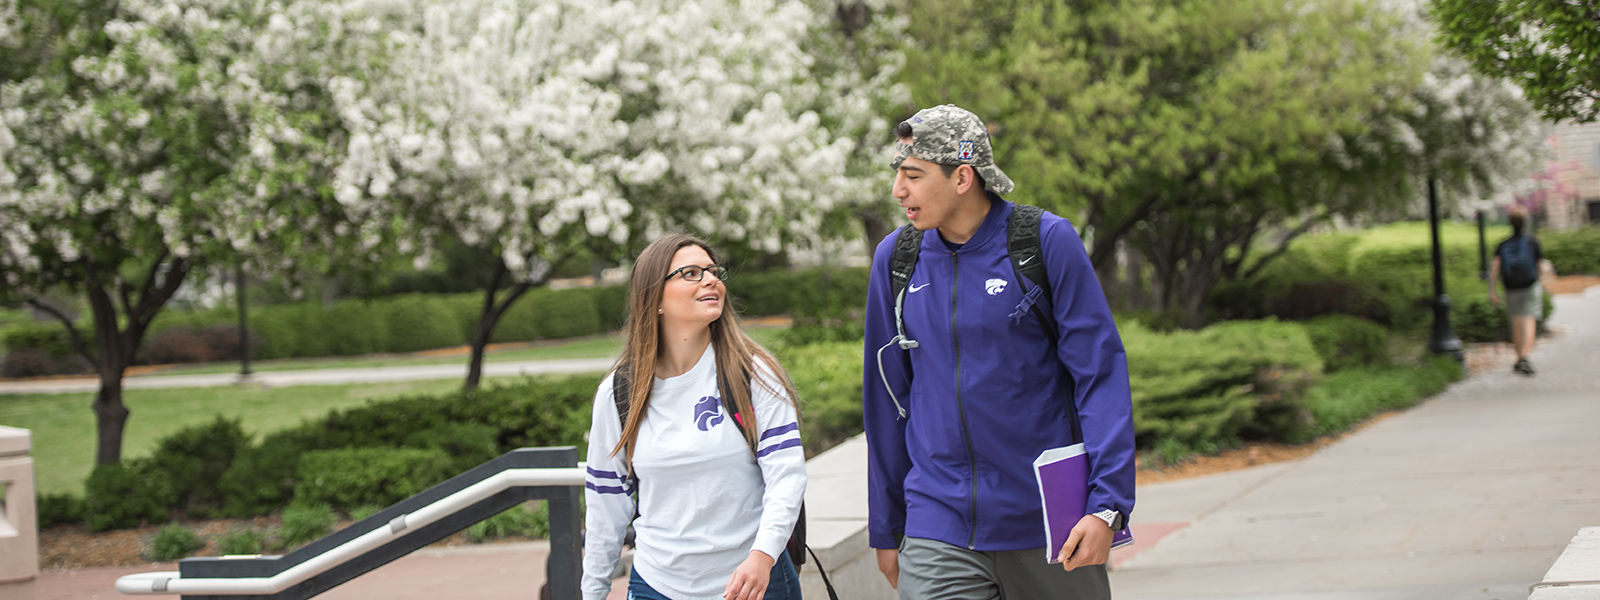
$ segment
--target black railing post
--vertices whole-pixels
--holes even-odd
[[[582,567],[581,560],[583,545],[581,532],[582,510],[580,505],[581,487],[566,487],[547,501],[550,530],[550,554],[547,563],[546,579],[552,600],[579,600],[581,596],[580,584]]]

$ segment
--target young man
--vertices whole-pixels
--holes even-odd
[[[1126,356],[1105,299],[1076,231],[1067,220],[1045,212],[1038,227],[1050,290],[1040,289],[1014,270],[1008,251],[1008,220],[1015,207],[998,196],[1013,190],[1013,182],[996,166],[985,126],[972,112],[950,105],[924,109],[895,129],[901,144],[891,167],[897,172],[893,192],[913,228],[923,231],[916,265],[899,301],[904,330],[900,335],[889,275],[898,232],[877,245],[868,296],[863,401],[869,449],[869,534],[882,572],[905,600],[1102,599],[1111,596],[1105,566],[1114,530],[1124,528],[1134,504],[1134,444]],[[1049,548],[1048,556],[1066,556],[1061,567],[1047,563],[1041,501],[1031,463],[1045,450],[1084,442],[1090,465],[1087,507],[1062,548]],[[1055,333],[1036,314],[1048,315]]]
[[[1529,359],[1536,335],[1536,323],[1543,315],[1543,294],[1539,279],[1542,250],[1537,240],[1527,233],[1528,212],[1520,207],[1514,207],[1508,213],[1508,219],[1513,229],[1513,236],[1496,246],[1492,267],[1489,272],[1488,291],[1491,303],[1497,306],[1503,305],[1496,291],[1496,280],[1503,281],[1506,288],[1504,307],[1510,317],[1513,343],[1518,357],[1512,368],[1514,372],[1532,377],[1536,372]]]

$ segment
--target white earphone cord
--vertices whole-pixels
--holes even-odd
[[[890,385],[884,372],[881,353],[891,345],[899,344],[902,349],[907,350],[918,347],[919,343],[906,337],[903,324],[903,303],[906,291],[902,290],[896,298],[895,309],[896,323],[898,335],[878,350],[876,354],[880,377],[885,387],[897,409],[900,418],[904,419],[908,418],[907,410],[900,404]]]

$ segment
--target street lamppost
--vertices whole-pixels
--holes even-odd
[[[1451,302],[1445,290],[1438,211],[1437,186],[1436,180],[1430,177],[1428,181],[1428,205],[1432,244],[1432,261],[1435,296],[1434,305],[1434,323],[1428,349],[1435,354],[1447,354],[1459,361],[1464,361],[1463,344],[1454,332],[1450,322]]]
[[[241,366],[240,381],[249,381],[252,374],[250,363],[251,346],[247,322],[246,280],[241,263],[236,269],[236,294],[238,306]]]

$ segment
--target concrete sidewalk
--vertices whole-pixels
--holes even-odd
[[[448,364],[338,369],[315,369],[257,372],[251,376],[250,383],[271,386],[326,385],[441,379],[465,379],[468,367],[464,360],[459,364]],[[485,363],[482,370],[485,377],[603,372],[611,368],[614,358],[594,358]],[[226,386],[241,383],[238,374],[200,375],[149,375],[126,377],[123,384],[124,389],[158,389]],[[72,378],[16,381],[0,381],[0,394],[82,393],[99,391],[99,381],[93,378]]]
[[[1178,529],[1154,547],[1131,558],[1112,574],[1113,591],[1118,599],[1230,598],[1308,600],[1447,598],[1524,599],[1580,528],[1600,523],[1600,287],[1585,294],[1558,297],[1551,325],[1565,333],[1539,345],[1532,358],[1540,374],[1531,380],[1503,370],[1464,381],[1421,406],[1372,425],[1300,461],[1141,487],[1135,512],[1136,522],[1173,524]]]

